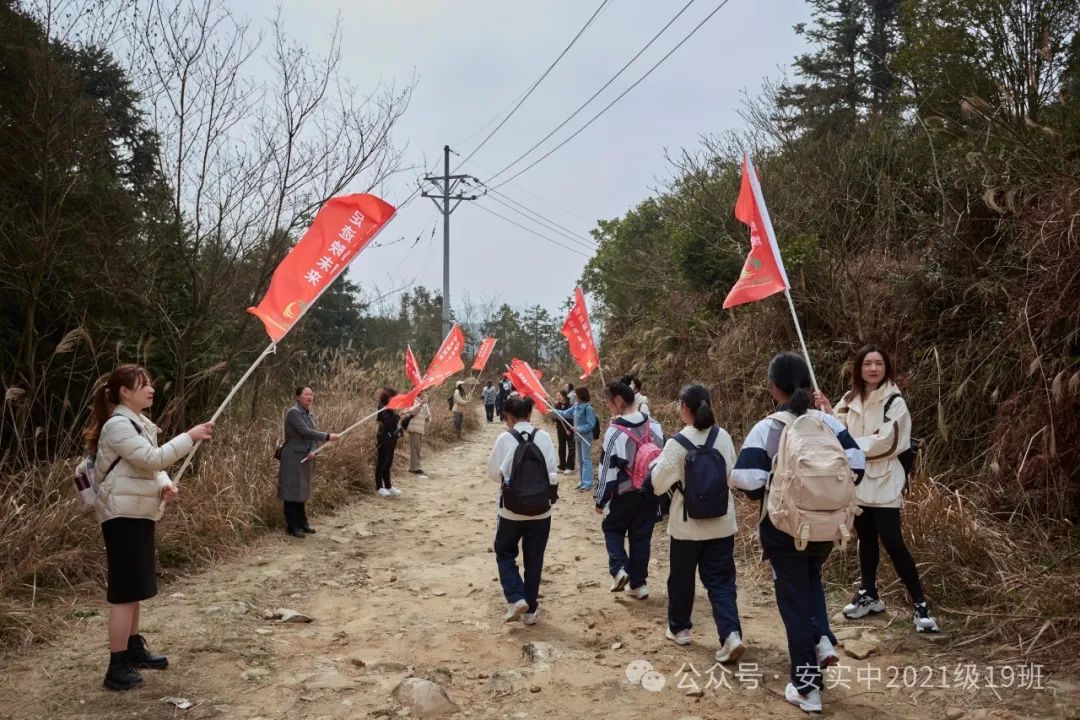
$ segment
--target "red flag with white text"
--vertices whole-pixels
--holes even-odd
[[[421,376],[418,364],[415,356],[411,348],[407,346],[405,357],[405,374],[407,378],[414,387],[418,386],[421,382]]]
[[[739,278],[723,303],[725,309],[744,303],[760,300],[790,287],[771,222],[752,161],[745,154],[741,187],[735,208],[735,217],[750,227],[751,249]]]
[[[464,370],[465,366],[461,358],[465,343],[463,332],[456,323],[447,335],[424,375],[419,387],[426,389],[440,385],[447,379],[458,372]]]
[[[591,326],[583,293],[579,286],[575,290],[575,302],[569,313],[561,331],[568,341],[570,354],[583,371],[582,380],[587,379],[599,364],[598,352],[594,342]]]
[[[276,268],[264,297],[256,307],[248,308],[248,312],[259,317],[272,341],[277,342],[286,334],[322,293],[345,269],[356,256],[394,215],[395,208],[372,194],[353,194],[330,198],[319,210],[309,228]]]
[[[480,372],[484,370],[496,343],[496,338],[488,337],[483,342],[478,350],[476,357],[471,369]]]
[[[551,406],[547,393],[540,381],[541,372],[534,369],[526,362],[514,357],[510,365],[509,377],[516,390],[523,396],[532,398],[535,404],[539,407]]]

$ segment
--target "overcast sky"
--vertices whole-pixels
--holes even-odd
[[[477,132],[522,95],[570,41],[599,4],[599,0],[393,0],[282,0],[286,29],[315,52],[325,48],[336,14],[342,16],[344,73],[361,88],[372,88],[380,81],[419,79],[410,107],[397,130],[396,143],[408,146],[406,160],[413,164],[441,162],[442,146],[448,144],[461,155],[452,159],[452,168],[474,149],[495,124]],[[576,233],[587,237],[597,218],[617,218],[671,176],[664,150],[697,146],[699,136],[740,127],[738,109],[745,92],[755,96],[766,78],[777,78],[805,45],[791,27],[810,16],[802,0],[732,0],[641,84],[574,140],[500,191]],[[685,4],[682,0],[611,0],[592,25],[503,128],[460,171],[485,180],[542,138],[599,88]],[[493,299],[519,308],[537,303],[554,311],[571,292],[587,259],[534,236],[475,207],[480,204],[579,250],[585,249],[486,198],[461,205],[451,217],[451,298],[456,308],[466,292],[476,301]],[[366,250],[355,262],[350,274],[369,293],[413,283],[442,288],[442,221],[431,200],[418,197],[404,208],[379,240],[407,239],[401,243]],[[583,123],[639,77],[719,4],[719,0],[696,0],[677,22],[595,102],[543,147],[549,148]],[[395,204],[411,193],[412,172],[395,180],[384,193]],[[236,0],[252,16],[266,15],[270,5],[250,0]]]

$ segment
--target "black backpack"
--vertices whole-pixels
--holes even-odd
[[[531,436],[511,430],[511,435],[519,442],[512,461],[510,477],[502,486],[502,506],[514,513],[527,516],[541,515],[551,508],[550,478],[545,457],[533,440],[535,430]]]
[[[917,459],[917,455],[920,448],[920,442],[916,439],[912,437],[910,446],[902,451],[897,457],[905,472],[905,476],[909,478],[914,468]],[[890,396],[886,401],[883,410],[883,423],[888,421],[887,413],[894,400],[902,396],[897,393]],[[905,491],[907,488],[907,482],[905,481]]]
[[[600,439],[601,435],[599,418],[600,417],[596,416],[592,430],[592,437],[594,441]]]
[[[728,471],[725,458],[714,446],[720,427],[713,425],[703,446],[696,446],[687,438],[680,433],[675,435],[674,439],[687,450],[684,466],[684,478],[677,487],[684,494],[683,519],[707,519],[723,517],[728,511],[729,490],[727,481]]]
[[[455,404],[454,400],[454,396],[453,394],[447,398],[448,406],[451,411],[453,410]]]

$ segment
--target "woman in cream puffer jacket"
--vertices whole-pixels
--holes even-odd
[[[84,435],[88,450],[94,454],[98,488],[96,509],[105,544],[108,570],[107,600],[111,605],[108,624],[110,660],[103,686],[112,690],[131,690],[143,681],[137,669],[166,669],[168,658],[151,654],[139,632],[140,602],[157,594],[156,568],[155,523],[163,516],[165,504],[177,496],[177,489],[164,470],[187,455],[198,441],[212,439],[213,423],[200,424],[159,447],[158,429],[143,413],[153,405],[154,390],[147,372],[140,366],[128,364],[117,368],[94,394],[92,419]]]
[[[925,598],[916,564],[903,538],[901,527],[902,494],[906,483],[906,472],[898,457],[911,446],[911,418],[901,393],[894,381],[893,368],[887,352],[870,344],[857,352],[852,375],[852,388],[833,409],[821,393],[814,394],[819,407],[826,412],[834,412],[866,455],[866,469],[862,480],[856,488],[857,498],[861,512],[855,519],[861,575],[861,586],[850,603],[842,611],[849,620],[883,612],[886,604],[878,595],[876,580],[880,561],[879,544],[883,545],[914,606],[913,621],[917,632],[938,632],[938,627]]]

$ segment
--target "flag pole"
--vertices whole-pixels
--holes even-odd
[[[592,441],[587,439],[579,433],[577,431],[575,427],[558,413],[550,402],[543,398],[539,398],[542,404],[563,424],[580,439],[590,445]],[[511,374],[512,371],[509,365],[504,365]]]
[[[795,327],[802,352],[807,363],[814,390],[819,392],[819,388],[805,341],[789,289],[785,289],[785,294]]]
[[[351,425],[339,433],[337,433],[340,439],[362,424],[377,416],[380,411],[379,409]],[[308,456],[301,460],[301,464],[302,464],[308,461],[309,457],[316,455],[329,445],[323,444]]]
[[[275,352],[277,341],[272,341],[236,383],[211,417],[209,422],[215,422],[235,395],[238,390],[267,356]],[[307,312],[345,271],[349,266],[345,266],[328,282],[324,286],[309,303],[303,306],[299,314],[288,329],[295,327]],[[395,207],[390,216],[375,230],[361,249],[354,255],[353,260],[374,241],[377,236],[385,229],[398,214]],[[177,484],[185,473],[202,443],[198,441],[187,456],[172,481]]]

